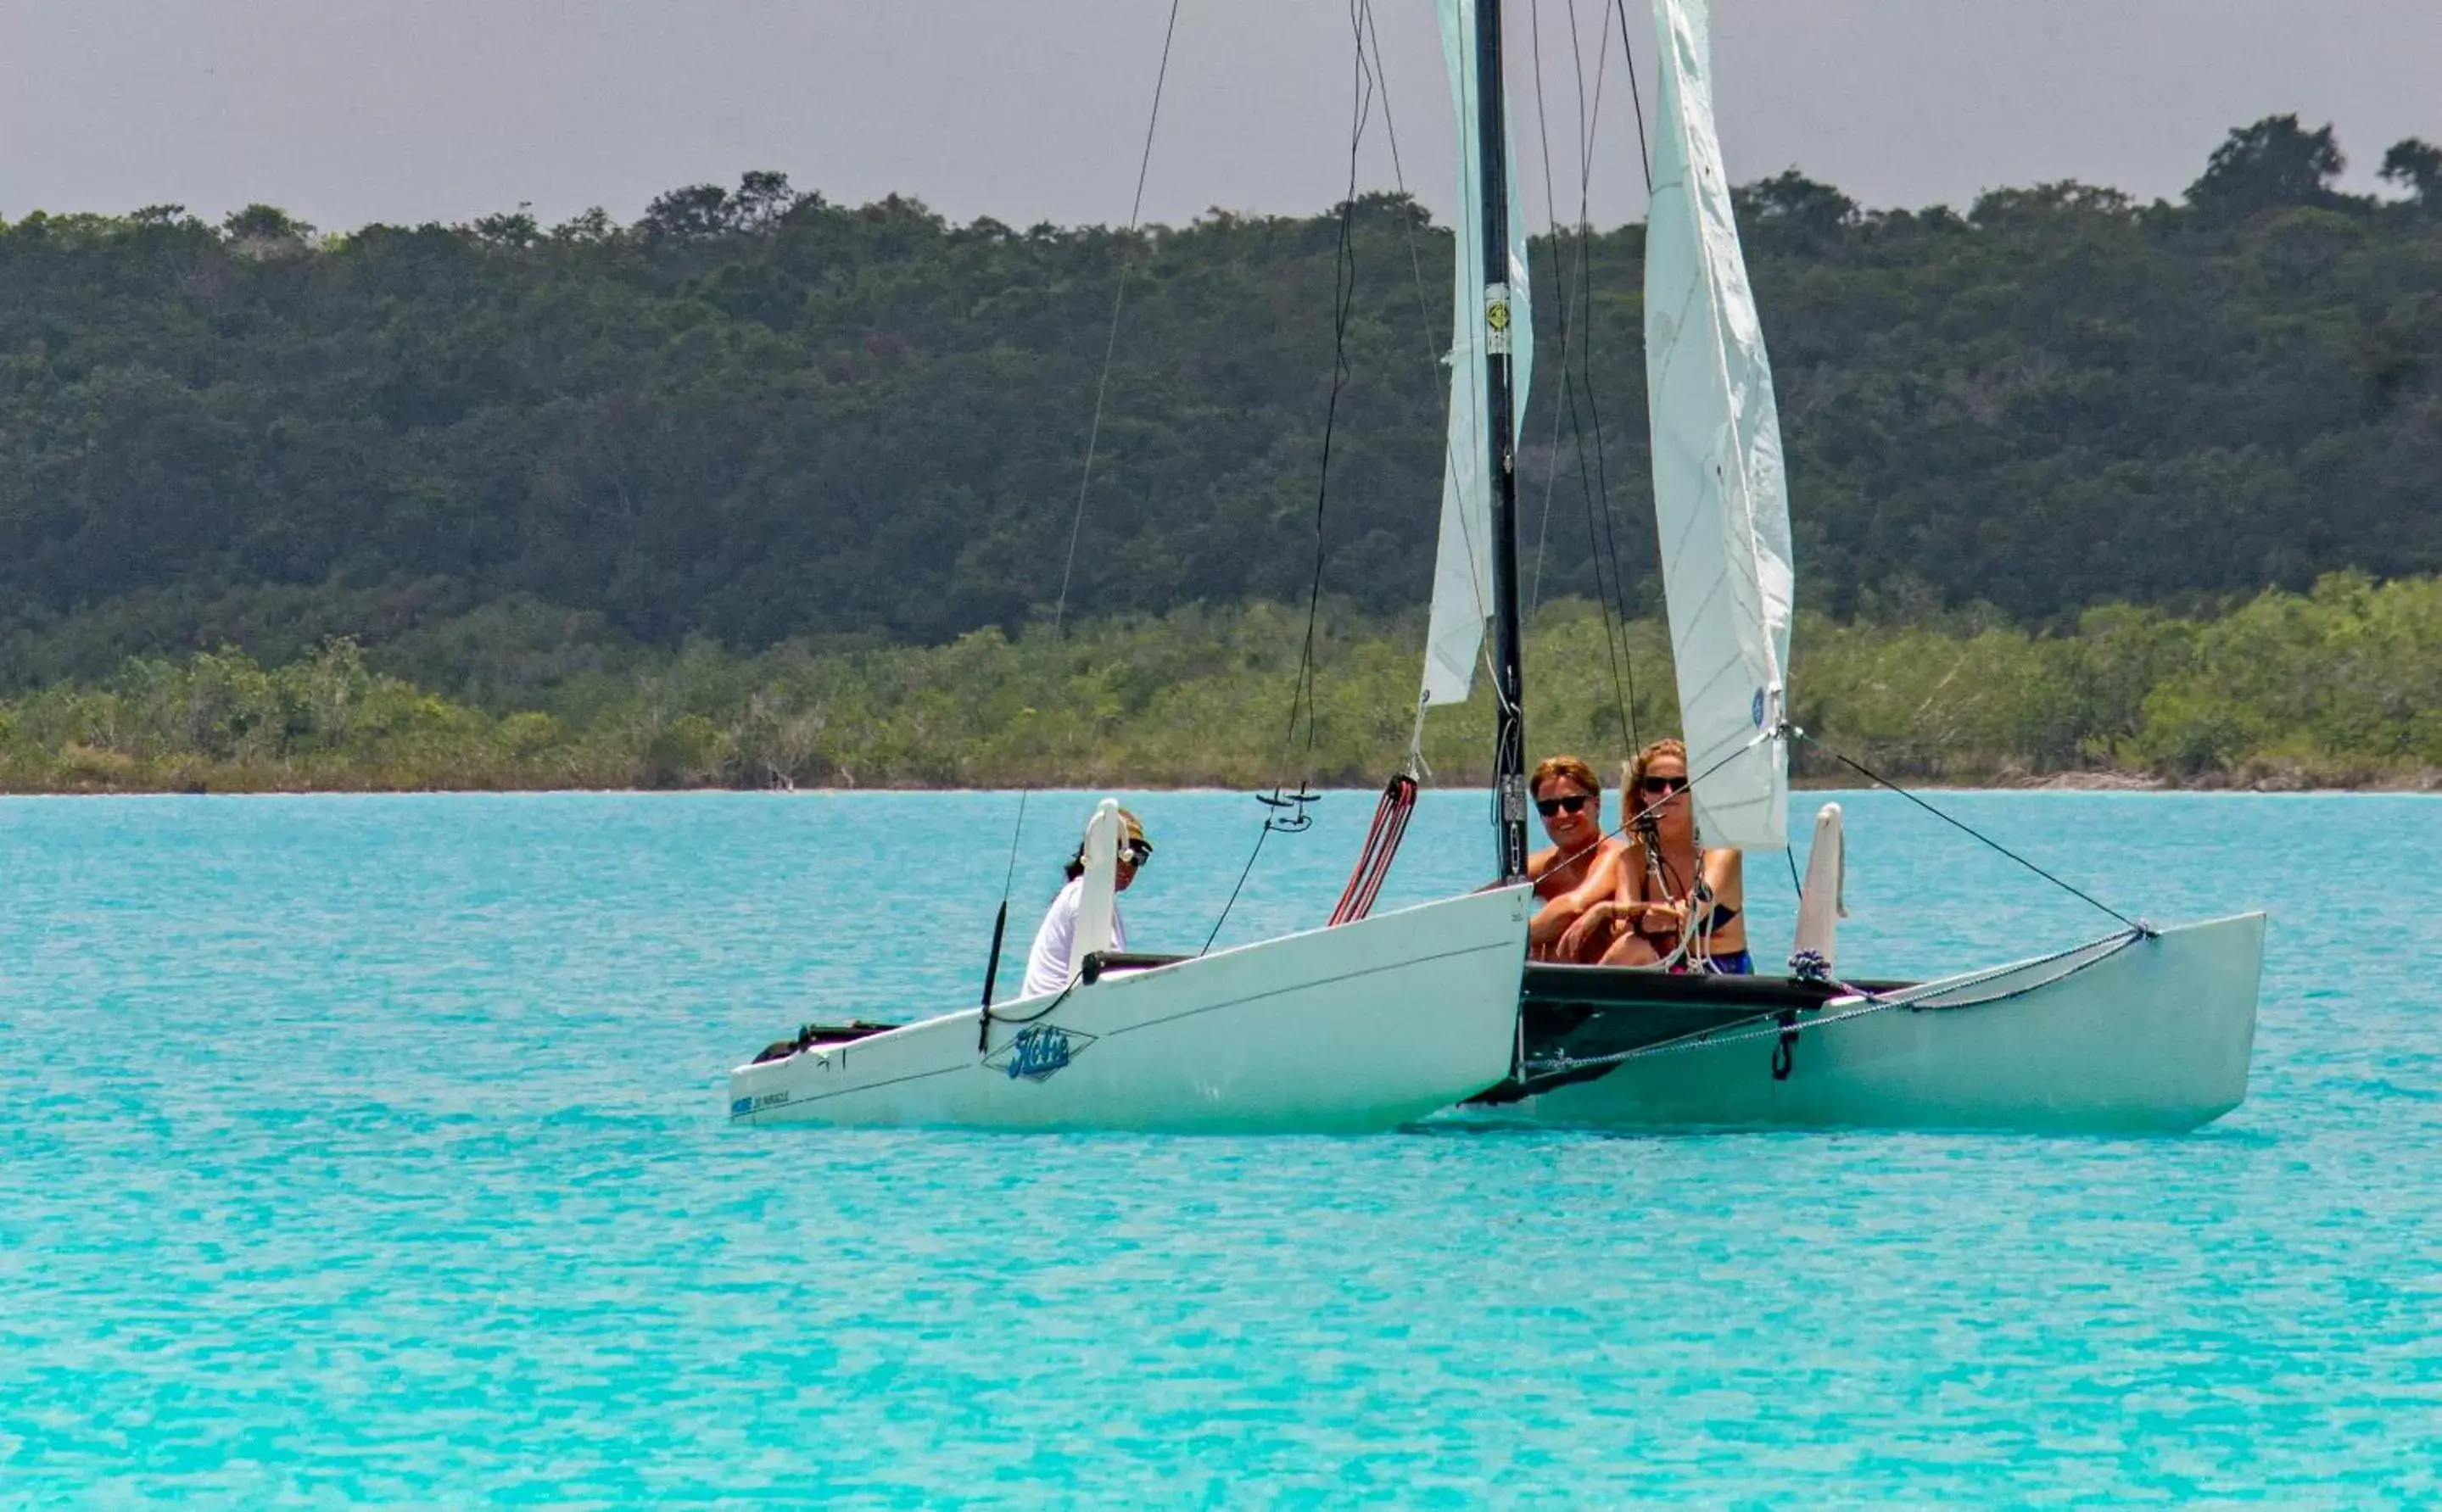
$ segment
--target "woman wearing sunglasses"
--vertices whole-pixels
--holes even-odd
[[[1576,932],[1573,928],[1586,912],[1617,894],[1626,843],[1605,835],[1601,822],[1599,782],[1590,765],[1572,755],[1545,759],[1530,775],[1529,790],[1551,846],[1529,856],[1529,871],[1540,905],[1530,926],[1529,950],[1531,959],[1590,963],[1600,958],[1616,930]],[[1574,934],[1574,944],[1562,944]]]
[[[1082,905],[1084,869],[1083,843],[1065,867],[1066,883],[1050,905],[1031,944],[1022,994],[1029,997],[1060,993],[1070,984],[1076,924]],[[1125,892],[1154,849],[1139,821],[1129,810],[1118,810],[1121,834],[1115,867],[1115,891]],[[1112,917],[1112,948],[1125,950],[1125,929],[1115,901]]]
[[[1631,765],[1624,803],[1629,839],[1613,897],[1588,908],[1571,932],[1617,931],[1599,959],[1606,965],[1648,966],[1666,963],[1674,971],[1749,975],[1754,970],[1744,932],[1741,853],[1734,847],[1704,848],[1696,829],[1685,746],[1667,738],[1646,747]],[[1564,936],[1559,946],[1564,953],[1572,941]]]

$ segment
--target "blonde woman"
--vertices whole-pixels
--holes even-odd
[[[1685,745],[1673,738],[1646,746],[1629,768],[1624,803],[1628,839],[1616,888],[1611,900],[1590,906],[1570,930],[1589,938],[1606,927],[1618,932],[1599,959],[1606,965],[1647,966],[1665,964],[1674,971],[1749,975],[1754,971],[1744,930],[1742,856],[1735,847],[1704,847],[1697,829]],[[1564,936],[1558,948],[1565,954],[1572,941]]]

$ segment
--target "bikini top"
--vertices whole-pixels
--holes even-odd
[[[1713,912],[1703,931],[1707,934],[1717,932],[1739,916],[1739,909],[1714,900],[1709,884],[1704,878],[1705,849],[1700,846],[1696,848],[1694,860],[1694,883],[1687,897],[1694,903],[1713,902]],[[1645,853],[1647,876],[1657,897],[1664,901],[1672,901],[1672,896],[1661,874],[1661,865],[1657,848],[1645,847],[1640,840],[1640,847]]]

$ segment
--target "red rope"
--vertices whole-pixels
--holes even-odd
[[[1329,921],[1332,927],[1366,919],[1379,895],[1416,803],[1418,789],[1415,779],[1402,773],[1390,779],[1384,790],[1355,868]]]

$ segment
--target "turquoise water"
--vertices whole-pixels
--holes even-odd
[[[2421,798],[1962,793],[1944,801],[2080,883],[2164,921],[2260,906],[2274,912],[2251,1101],[2208,1132],[2176,1139],[1808,1135],[1634,1138],[1439,1131],[1348,1141],[731,1131],[722,1117],[725,1068],[819,1007],[902,1015],[973,993],[1015,802],[1009,795],[802,795],[0,800],[0,1504],[769,1502],[1414,1505],[2228,1501],[2354,1506],[2442,1502],[2442,801]],[[2068,943],[2109,923],[1886,797],[1850,794],[1850,972],[1922,973]],[[1246,859],[1257,810],[1243,796],[1156,793],[1135,801],[1160,847],[1125,907],[1140,948],[1199,944]],[[1223,939],[1312,922],[1328,909],[1372,801],[1339,794],[1310,833],[1271,838]],[[1473,883],[1489,858],[1478,797],[1435,794],[1423,811],[1387,903]],[[1036,794],[1019,876],[1023,915],[1046,899],[1086,797]],[[1762,956],[1788,939],[1789,882],[1763,857],[1750,884]]]

